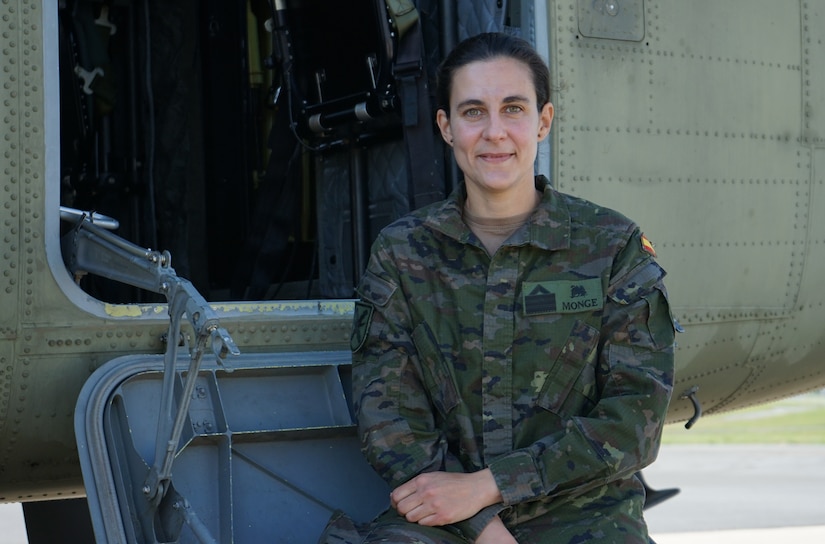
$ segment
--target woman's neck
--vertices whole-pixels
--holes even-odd
[[[541,193],[536,190],[528,192],[497,194],[481,194],[468,190],[464,209],[474,217],[480,219],[505,219],[521,216],[534,210],[541,200]]]

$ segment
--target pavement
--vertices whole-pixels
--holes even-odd
[[[0,504],[0,541],[4,544],[27,544],[28,541],[26,535],[21,503],[9,503],[7,504]]]
[[[657,544],[782,544],[787,543],[810,544],[819,544],[825,542],[825,526],[814,526],[812,527],[799,527],[777,528],[748,529],[717,531],[702,531],[683,533],[669,533],[661,535],[655,537]]]
[[[645,515],[652,535],[657,544],[728,544],[825,543],[825,501],[820,500],[825,486],[825,446],[793,445],[696,445],[686,446],[666,445],[660,451],[659,460],[644,472],[647,483],[655,489],[678,487],[681,491],[678,495],[646,511]],[[0,504],[0,544],[27,544],[21,504]]]
[[[700,542],[704,544],[774,544],[780,542],[825,543],[825,501],[820,500],[825,486],[825,445],[696,445],[686,446],[666,445],[661,448],[658,460],[644,472],[647,483],[655,489],[677,487],[681,489],[678,495],[646,511],[645,515],[651,534],[658,544],[683,544],[689,542]]]

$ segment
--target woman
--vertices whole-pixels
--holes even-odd
[[[449,199],[414,212],[384,229],[374,244],[367,269],[360,284],[352,341],[354,403],[366,459],[391,486],[391,509],[378,519],[366,541],[403,542],[650,542],[642,513],[644,490],[635,473],[655,459],[672,388],[674,327],[654,250],[635,224],[616,212],[554,191],[543,176],[533,176],[538,143],[548,136],[553,118],[547,66],[525,41],[502,34],[482,34],[460,43],[439,68],[437,123],[465,178]]]

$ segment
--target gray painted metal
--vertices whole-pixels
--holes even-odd
[[[186,425],[175,455],[170,490],[156,510],[143,492],[153,460],[163,377],[163,360],[161,356],[135,355],[116,358],[97,370],[82,389],[74,418],[82,471],[96,538],[100,542],[303,542],[316,542],[333,511],[341,510],[357,521],[367,521],[388,507],[389,489],[360,455],[350,401],[350,352],[344,351],[240,355],[232,359],[232,373],[219,367],[216,360],[204,361],[193,392]],[[178,396],[185,376],[185,357],[176,372]]]

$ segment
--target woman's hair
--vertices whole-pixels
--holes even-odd
[[[532,74],[539,109],[550,101],[550,75],[548,67],[532,46],[526,40],[502,33],[484,33],[466,39],[461,42],[451,51],[440,65],[436,74],[437,82],[436,96],[438,109],[443,109],[449,117],[449,101],[455,72],[464,66],[473,62],[490,60],[501,57],[514,59],[523,62],[529,69]]]

